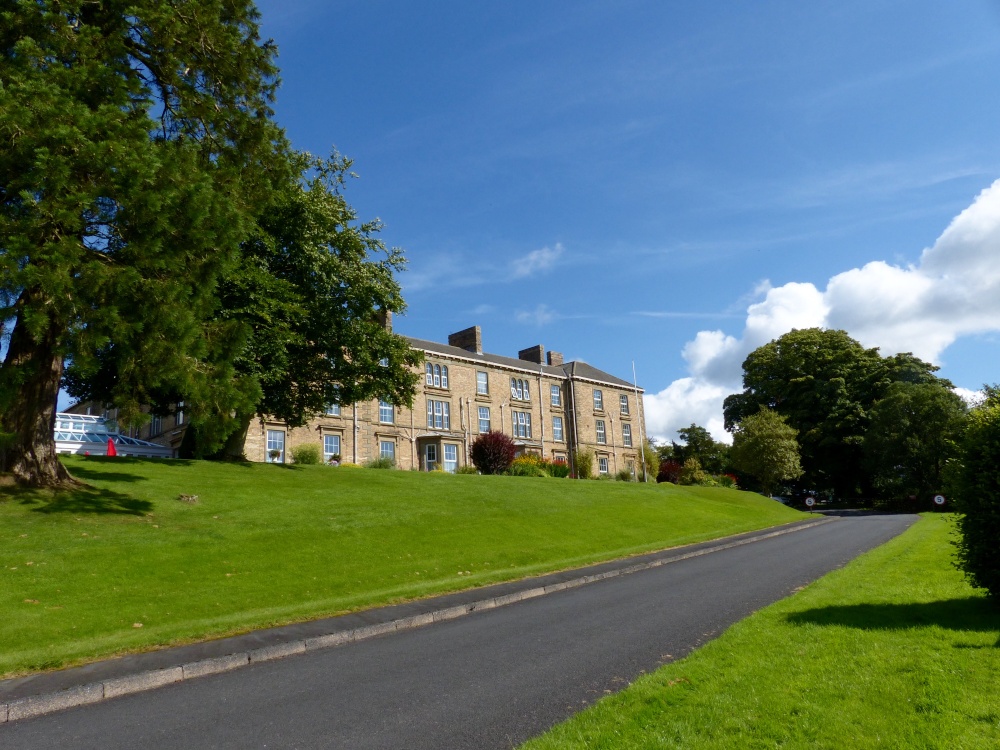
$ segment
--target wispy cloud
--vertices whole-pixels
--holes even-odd
[[[533,310],[526,311],[522,310],[516,312],[515,317],[518,322],[525,324],[532,324],[540,327],[550,324],[560,317],[559,314],[544,304],[540,304]]]
[[[631,315],[640,317],[664,319],[724,319],[742,317],[742,313],[732,312],[705,312],[683,311],[631,311]]]
[[[561,243],[557,243],[552,247],[544,247],[530,252],[526,255],[512,261],[511,268],[510,280],[514,280],[528,277],[551,270],[565,250]]]

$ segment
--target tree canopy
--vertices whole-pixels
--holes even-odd
[[[887,392],[892,382],[933,383],[950,388],[950,383],[933,375],[938,368],[907,353],[882,358],[877,349],[866,349],[844,331],[814,328],[792,331],[753,351],[744,362],[744,391],[725,398],[724,410],[726,428],[732,430],[748,417],[767,407],[786,418],[789,425],[797,430],[804,473],[801,480],[815,490],[831,490],[840,497],[853,497],[873,492],[873,477],[862,469],[864,456],[864,437],[870,421],[870,410]]]
[[[337,190],[345,161],[311,162],[291,151],[270,110],[277,83],[274,45],[258,36],[258,14],[251,0],[88,2],[81,0],[22,0],[5,4],[0,16],[0,331],[8,340],[0,370],[0,433],[6,434],[5,466],[22,482],[49,486],[72,481],[54,454],[54,411],[65,362],[68,385],[79,395],[92,395],[118,407],[123,423],[142,421],[144,404],[161,411],[181,399],[215,444],[234,427],[226,418],[267,408],[294,421],[333,395],[334,381],[315,388],[318,379],[334,370],[341,388],[404,397],[406,379],[397,377],[408,360],[401,343],[376,325],[377,313],[403,309],[398,287],[389,280],[403,260],[395,249],[374,263],[366,255],[381,252],[376,223],[359,224]],[[388,362],[379,372],[372,361]]]
[[[697,460],[701,468],[710,474],[720,474],[727,470],[729,446],[714,439],[707,429],[693,423],[687,427],[678,430],[679,435],[684,442],[683,446],[672,442],[671,457],[683,464],[689,459],[693,458]]]
[[[768,408],[764,408],[745,418],[736,429],[730,455],[733,465],[737,470],[758,480],[764,492],[770,496],[780,483],[795,480],[803,474],[800,463],[799,450],[795,429],[786,423],[786,419]]]

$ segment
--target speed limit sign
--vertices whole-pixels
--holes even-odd
[[[807,507],[812,508],[816,503],[816,499],[810,496],[805,499],[805,503]]]
[[[939,494],[934,496],[933,501],[937,506],[943,506],[946,502],[945,496]]]

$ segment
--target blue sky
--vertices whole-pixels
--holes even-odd
[[[649,431],[663,439],[694,420],[721,436],[721,398],[739,388],[740,362],[752,348],[796,326],[838,326],[886,354],[908,349],[943,366],[941,373],[966,390],[1000,380],[1000,184],[1000,51],[1000,3],[983,0],[826,2],[405,3],[264,0],[262,33],[278,42],[283,83],[275,110],[296,147],[322,155],[335,146],[356,161],[347,197],[363,218],[381,217],[385,242],[404,248],[410,265],[401,278],[409,308],[396,322],[397,332],[443,342],[449,332],[479,323],[487,351],[507,355],[537,343],[628,378],[633,360],[646,393]]]

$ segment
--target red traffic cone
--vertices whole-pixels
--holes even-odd
[[[109,437],[108,442],[106,455],[110,457],[117,457],[117,451],[113,439]]]

